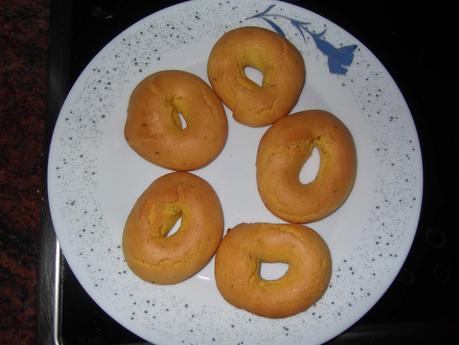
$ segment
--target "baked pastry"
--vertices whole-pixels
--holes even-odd
[[[278,121],[266,131],[259,143],[256,161],[257,183],[258,190],[265,205],[273,214],[284,220],[295,223],[306,223],[316,221],[329,215],[342,205],[352,188],[356,174],[356,151],[351,133],[347,128],[337,117],[330,113],[322,110],[309,110],[287,116]],[[304,184],[299,180],[300,172],[304,164],[311,154],[314,147],[318,148],[320,155],[320,165],[318,173],[312,182]]]
[[[226,106],[232,110],[235,120],[243,124],[254,127],[266,126],[288,114],[297,102],[303,87],[305,79],[305,66],[302,56],[295,46],[282,36],[272,31],[257,27],[241,27],[225,33],[216,43],[212,49],[208,60],[207,71],[209,80],[216,93],[222,100]],[[263,74],[263,81],[261,87],[245,76],[244,69],[248,66],[255,68]]]
[[[313,230],[304,226],[295,224],[279,224],[255,223],[253,224],[240,224],[229,231],[222,241],[216,254],[215,275],[217,286],[225,300],[236,307],[264,317],[279,318],[290,316],[303,311],[319,300],[328,287],[331,274],[331,259],[328,247],[322,238]],[[281,277],[275,280],[265,280],[260,275],[260,265],[265,262],[280,262],[288,264],[288,271]]]
[[[220,152],[226,143],[228,128],[226,116],[221,102],[210,87],[198,77],[190,73],[182,71],[169,70],[155,73],[142,80],[133,91],[130,98],[124,132],[125,137],[128,143],[140,156],[153,163],[166,168],[181,171],[198,169],[210,163]],[[179,115],[186,121],[186,128]]]
[[[211,259],[216,251],[223,234],[223,214],[219,200],[213,188],[203,179],[190,173],[182,172],[175,172],[163,176],[154,181],[137,200],[127,219],[124,230],[122,243],[123,251],[126,261],[131,270],[141,278],[149,282],[159,284],[173,284],[184,280],[201,270]],[[181,219],[180,227],[177,232],[168,237],[168,233],[179,219]]]

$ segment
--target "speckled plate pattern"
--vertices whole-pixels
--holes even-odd
[[[50,150],[48,172],[49,199],[53,222],[64,254],[76,276],[93,299],[110,315],[128,329],[154,344],[310,344],[323,342],[339,334],[365,314],[387,289],[398,272],[410,248],[419,217],[422,194],[422,163],[418,138],[410,112],[398,88],[383,66],[366,47],[351,35],[324,18],[304,9],[280,2],[231,0],[227,1],[203,0],[180,4],[148,16],[123,32],[106,46],[90,63],[77,80],[66,100],[57,121]],[[203,270],[184,282],[173,286],[159,286],[143,282],[131,272],[123,258],[121,242],[124,223],[136,199],[155,178],[169,172],[142,159],[125,142],[123,132],[129,96],[136,84],[152,72],[168,69],[186,70],[199,76],[207,82],[206,69],[207,57],[214,43],[226,30],[248,25],[265,27],[286,36],[303,54],[307,70],[305,89],[293,111],[319,108],[333,112],[348,126],[355,140],[358,159],[358,170],[355,185],[344,205],[329,217],[309,225],[321,234],[331,248],[333,271],[330,285],[323,298],[307,311],[289,318],[274,320],[256,316],[227,304],[220,295],[215,285],[212,260]],[[194,172],[212,185],[221,199],[225,218],[225,229],[242,222],[283,222],[264,208],[256,187],[255,160],[258,143],[266,128],[250,128],[235,122],[230,111],[226,109],[229,122],[229,136],[226,146],[217,159],[208,166]],[[303,170],[308,174],[317,169],[318,155],[310,159]],[[264,274],[275,274],[279,267],[271,264]]]

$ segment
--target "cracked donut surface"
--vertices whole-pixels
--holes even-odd
[[[205,180],[190,173],[182,172],[175,172],[163,176],[155,180],[142,194],[137,200],[126,221],[123,236],[123,251],[127,264],[134,273],[145,281],[160,284],[173,284],[184,280],[201,270],[212,258],[221,240],[223,233],[223,214],[218,197],[213,189]],[[180,218],[181,222],[178,231],[168,237],[166,236]]]
[[[243,27],[226,32],[214,45],[209,56],[207,67],[208,78],[217,95],[221,98],[225,105],[232,110],[234,118],[240,123],[254,127],[265,126],[288,114],[298,100],[305,81],[305,65],[301,55],[294,45],[281,35],[266,29],[255,27]],[[245,67],[255,68],[263,74],[263,80],[261,86],[249,79],[244,72]]]

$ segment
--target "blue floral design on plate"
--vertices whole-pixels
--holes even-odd
[[[288,20],[299,32],[306,44],[306,38],[305,33],[309,35],[313,40],[318,50],[322,52],[328,59],[328,65],[330,73],[342,75],[345,75],[348,67],[352,64],[354,56],[354,52],[358,45],[351,45],[339,47],[337,48],[325,39],[326,29],[319,33],[317,33],[310,29],[310,23],[291,18],[281,14],[273,13],[270,11],[276,6],[273,4],[268,7],[262,12],[248,18],[247,19],[261,18],[269,24],[276,32],[285,37],[285,33],[282,29],[273,19],[282,18]]]

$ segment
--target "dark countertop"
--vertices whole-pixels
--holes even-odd
[[[44,124],[46,100],[48,36],[48,17],[49,13],[47,0],[8,0],[0,2],[0,344],[31,344],[36,342],[36,319],[38,256],[38,246],[40,234],[40,218],[42,205],[43,173]]]

